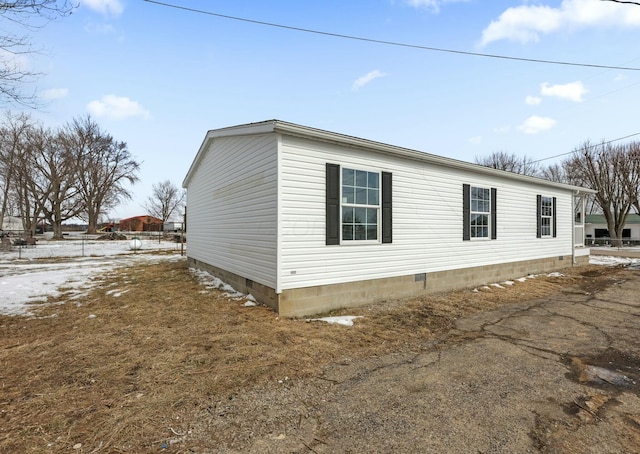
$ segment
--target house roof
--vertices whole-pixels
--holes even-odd
[[[597,214],[585,215],[585,224],[601,224],[606,225],[607,223],[606,219],[603,215]],[[640,224],[640,215],[636,214],[629,214],[626,221],[625,225],[630,224]]]
[[[127,223],[135,220],[139,220],[143,222],[144,223],[160,223],[164,222],[160,219],[150,215],[138,215],[140,216],[135,216],[128,218],[122,219],[118,222],[123,223]]]
[[[272,133],[277,133],[304,138],[308,138],[340,145],[366,149],[372,151],[433,164],[440,166],[473,172],[503,178],[508,178],[571,191],[580,194],[586,194],[598,192],[593,190],[576,186],[551,181],[535,177],[527,176],[441,156],[369,140],[273,119],[265,121],[211,130],[207,133],[183,181],[183,187],[187,188],[191,178],[211,143],[215,138]]]

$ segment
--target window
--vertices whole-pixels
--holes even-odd
[[[344,168],[342,168],[342,202],[341,206],[342,218],[342,241],[361,240],[378,240],[378,222],[380,207],[380,173]]]
[[[548,197],[541,197],[541,236],[551,236],[552,232],[553,208],[553,202],[552,198]]]
[[[386,172],[374,172],[349,168],[342,168],[338,165],[327,163],[326,213],[327,218],[326,227],[326,245],[335,245],[344,242],[364,241],[388,243],[392,243],[391,180],[391,174]]]
[[[539,195],[537,197],[537,238],[550,237],[556,237],[556,227],[557,223],[556,218],[556,198]]]
[[[471,216],[470,220],[471,224],[471,238],[488,238],[489,234],[490,205],[490,190],[486,188],[471,187]]]
[[[496,227],[497,221],[496,207],[497,193],[496,188],[489,188],[477,187],[466,184],[463,185],[463,240],[480,239],[497,239],[497,231]]]
[[[597,238],[610,238],[609,232],[608,229],[596,228],[595,229],[594,234],[596,239]],[[622,238],[625,238],[630,239],[631,237],[631,229],[627,228],[628,229],[623,229],[622,234]]]

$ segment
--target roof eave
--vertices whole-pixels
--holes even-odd
[[[194,172],[210,144],[215,138],[270,133],[272,132],[317,140],[360,148],[364,148],[382,153],[389,154],[445,167],[531,183],[566,190],[573,191],[575,195],[593,194],[598,191],[581,187],[501,170],[424,152],[328,131],[279,120],[268,120],[264,121],[217,129],[208,131],[203,142],[182,183],[183,188],[187,187]]]
[[[577,186],[555,182],[541,178],[518,174],[511,172],[495,169],[489,167],[423,152],[364,139],[281,121],[273,120],[274,131],[279,133],[311,138],[339,144],[369,149],[387,154],[390,154],[446,167],[483,174],[524,181],[540,185],[540,184],[565,190],[573,191],[576,195],[597,193],[597,191]]]

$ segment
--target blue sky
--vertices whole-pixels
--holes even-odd
[[[45,73],[34,86],[46,104],[42,110],[31,113],[46,126],[56,127],[87,113],[115,138],[128,143],[130,151],[142,164],[139,183],[132,188],[133,200],[114,209],[108,217],[117,219],[145,213],[142,207],[154,183],[168,179],[180,186],[207,130],[275,118],[467,161],[499,151],[541,159],[571,151],[585,141],[611,140],[639,132],[640,71],[544,64],[455,54],[372,43],[271,27],[182,10],[139,0],[81,0],[73,15],[33,32],[32,41],[43,52],[22,59],[27,68]],[[640,68],[640,6],[597,0],[530,1],[446,0],[335,0],[318,1],[166,0],[170,4],[220,14],[308,29],[413,45],[526,58]]]

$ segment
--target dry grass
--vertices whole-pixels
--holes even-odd
[[[206,291],[189,272],[184,261],[124,268],[105,278],[79,306],[71,302],[38,308],[36,318],[0,317],[0,452],[157,452],[163,442],[189,428],[190,420],[220,399],[230,399],[248,387],[287,377],[300,378],[321,374],[322,366],[330,362],[377,355],[395,351],[417,351],[452,327],[458,317],[517,301],[560,292],[587,273],[606,274],[614,271],[577,268],[563,278],[540,277],[502,289],[473,292],[467,290],[407,301],[391,302],[341,312],[366,316],[349,327],[282,319],[265,307],[245,308],[214,290]],[[115,298],[113,290],[127,291]]]

